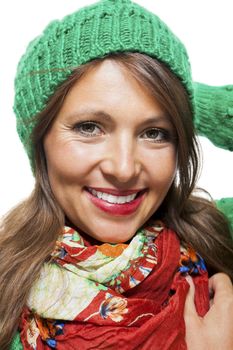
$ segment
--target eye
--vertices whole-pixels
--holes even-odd
[[[154,142],[168,142],[171,138],[169,131],[163,129],[157,128],[152,128],[147,130],[146,130],[143,135],[145,135],[144,139],[149,139],[153,141]]]
[[[101,134],[100,129],[100,128],[97,123],[90,121],[86,121],[88,122],[83,122],[76,124],[75,125],[73,129],[77,132],[84,136],[90,137],[94,136],[98,136]]]

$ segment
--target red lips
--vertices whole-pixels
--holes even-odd
[[[119,204],[115,203],[110,203],[95,196],[87,190],[86,193],[91,202],[99,209],[106,213],[110,214],[114,216],[123,216],[133,214],[139,207],[143,201],[146,195],[147,190],[145,190],[141,191],[140,195],[130,202],[126,203]],[[102,190],[101,192],[106,192],[106,189]],[[133,193],[137,192],[139,192],[134,190]],[[123,193],[125,194],[128,192],[126,191]],[[95,190],[97,189],[95,188],[91,188]],[[100,188],[98,188],[98,191],[100,191]],[[117,192],[115,191],[114,195]],[[132,195],[132,190],[131,193]],[[109,193],[112,194],[114,193]]]

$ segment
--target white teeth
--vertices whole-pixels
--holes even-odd
[[[120,196],[118,199],[117,203],[120,204],[124,203],[125,199],[124,197]]]
[[[106,200],[107,200],[108,196],[106,193],[102,193],[101,199]]]
[[[97,191],[93,189],[89,188],[89,190],[92,194],[100,199],[101,199],[110,203],[113,203],[122,204],[130,202],[136,198],[137,193],[131,194],[133,195],[123,196],[117,196],[101,192]]]
[[[97,194],[96,190],[92,189],[94,190],[91,190],[94,195],[96,196]]]
[[[100,192],[96,192],[96,196],[100,199],[102,199],[102,193]]]

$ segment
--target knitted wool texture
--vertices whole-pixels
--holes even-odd
[[[19,63],[15,80],[15,96],[14,109],[17,120],[17,131],[31,162],[32,170],[34,169],[33,154],[33,148],[30,138],[31,133],[35,126],[35,120],[32,118],[44,109],[49,99],[61,83],[65,81],[75,68],[93,59],[99,58],[113,52],[140,52],[158,59],[167,65],[174,74],[179,77],[189,94],[193,107],[198,134],[206,136],[218,146],[228,149],[233,150],[232,132],[233,102],[233,87],[214,88],[211,93],[211,87],[197,83],[193,86],[188,56],[184,45],[158,17],[144,8],[128,0],[103,0],[80,9],[80,10],[65,17],[61,20],[55,20],[46,27],[43,33],[31,42]],[[220,125],[222,132],[217,131]]]
[[[10,350],[23,350],[23,346],[20,339],[20,335],[19,333],[15,333],[17,334],[15,335],[13,340],[10,346]]]
[[[193,85],[194,89],[195,109],[195,117],[194,121],[197,132],[201,135],[206,137],[210,140],[217,146],[233,152],[233,86],[231,85],[216,87],[194,82]]]
[[[223,212],[223,213],[227,218],[229,222],[231,228],[231,232],[232,238],[233,240],[233,209],[232,211],[233,205],[233,198],[223,198],[215,201],[218,209]]]

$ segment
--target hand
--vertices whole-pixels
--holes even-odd
[[[201,317],[197,314],[194,302],[195,287],[191,277],[189,275],[186,279],[190,285],[190,288],[186,300],[184,313],[184,317],[186,328],[186,341],[188,350],[233,350],[233,287],[230,279],[225,273],[218,273],[209,278],[209,288],[214,294],[213,299],[210,300],[210,308],[204,317]]]

